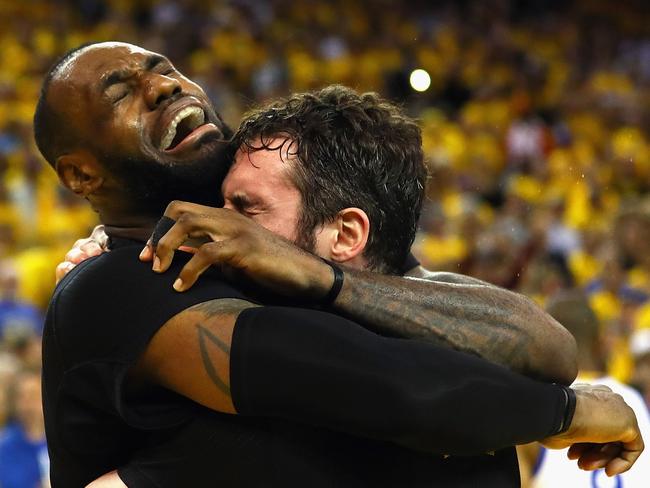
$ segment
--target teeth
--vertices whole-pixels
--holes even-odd
[[[170,146],[176,135],[176,129],[179,123],[185,119],[187,119],[187,125],[193,130],[204,123],[204,113],[202,109],[196,106],[192,106],[183,109],[176,115],[167,128],[161,141],[160,150],[166,150]]]

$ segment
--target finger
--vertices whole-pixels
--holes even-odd
[[[624,472],[630,469],[642,453],[644,449],[644,444],[641,436],[639,435],[634,441],[623,444],[622,449],[619,455],[607,464],[606,470],[607,476],[613,476]]]
[[[213,242],[202,245],[183,268],[174,284],[174,288],[178,291],[184,291],[188,289],[195,283],[199,276],[205,272],[210,266],[223,263],[231,254],[227,241],[222,241],[218,242]]]
[[[153,258],[153,254],[152,242],[150,238],[147,242],[147,243],[141,252],[139,256],[139,259],[144,262],[148,262],[152,260]]]
[[[68,252],[69,253],[73,251],[81,249],[83,246],[92,241],[91,240],[90,238],[82,238],[84,239],[79,239],[75,241],[72,247]]]
[[[183,201],[172,201],[167,207],[164,216],[176,221],[186,214],[205,217],[208,216],[213,220],[217,221],[220,227],[225,225],[228,229],[231,222],[238,222],[245,221],[249,223],[251,221],[234,210],[222,208],[216,208]]]
[[[55,273],[55,281],[57,285],[65,276],[68,273],[77,265],[73,264],[75,263],[67,262],[68,261],[60,263],[56,268]]]
[[[632,467],[633,463],[623,458],[617,457],[609,462],[606,466],[605,469],[606,474],[610,477],[623,473],[627,471]]]
[[[174,252],[190,238],[205,237],[216,238],[217,234],[217,228],[221,225],[210,215],[206,214],[184,213],[177,218],[175,223],[159,241],[154,251],[154,270],[162,272],[166,271],[171,263]],[[210,209],[214,211],[218,209]]]
[[[153,251],[153,270],[159,272],[163,272],[167,270],[172,261],[174,253],[187,239],[189,230],[193,225],[192,222],[188,222],[189,218],[182,216],[177,219],[175,224],[161,237]]]
[[[574,460],[578,459],[587,451],[592,448],[593,448],[594,444],[590,443],[577,443],[570,446],[567,452],[567,456],[570,460]]]
[[[69,250],[64,259],[68,262],[75,264],[79,264],[89,257],[78,247],[76,247],[70,250]]]
[[[178,250],[192,254],[194,254],[199,250],[195,247],[194,247],[183,245],[178,248]]]
[[[89,241],[80,247],[81,251],[88,257],[98,256],[104,252],[104,250],[97,242],[93,241]]]
[[[214,209],[213,207],[209,207],[185,201],[176,200],[169,203],[165,211],[164,216],[168,217],[174,220],[178,220],[180,216],[187,213],[194,214],[203,214],[208,213]]]
[[[582,469],[589,471],[599,469],[604,467],[614,459],[618,457],[622,449],[621,443],[606,443],[608,444],[597,445],[583,454],[578,461],[578,466]]]
[[[73,248],[78,248],[90,240],[90,238],[83,238],[75,241],[72,247]]]
[[[108,237],[105,232],[104,225],[97,225],[93,230],[91,234],[90,239],[94,241],[105,251],[108,247]]]

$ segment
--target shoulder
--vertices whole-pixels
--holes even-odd
[[[135,245],[117,249],[87,260],[76,268],[59,284],[52,299],[46,322],[46,330],[55,336],[67,364],[77,364],[82,361],[118,358],[131,355],[128,351],[139,352],[158,329],[178,313],[199,303],[219,298],[245,298],[239,290],[222,279],[221,275],[215,272],[206,274],[187,292],[177,293],[172,286],[181,268],[189,260],[189,256],[178,252],[168,272],[162,274],[154,273],[150,264],[138,260],[139,246]]]

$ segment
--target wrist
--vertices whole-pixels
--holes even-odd
[[[578,389],[567,388],[567,390],[571,390],[574,395],[574,402],[573,413],[568,420],[564,421],[568,423],[563,426],[561,433],[569,436],[573,439],[579,438],[583,429],[583,425],[585,421],[585,415],[589,415],[588,408],[589,410],[587,394],[586,395]]]
[[[324,281],[330,285],[326,290],[327,290],[320,300],[320,305],[325,307],[330,306],[335,302],[342,288],[344,279],[344,274],[341,268],[334,262],[321,258],[322,262],[329,268],[329,280]]]
[[[577,405],[577,398],[575,390],[574,390],[569,387],[562,386],[565,396],[565,402],[563,415],[559,429],[558,434],[568,431],[572,424],[576,409]]]

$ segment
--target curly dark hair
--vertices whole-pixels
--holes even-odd
[[[246,114],[233,140],[234,145],[250,151],[282,149],[269,146],[274,138],[286,136],[287,151],[295,161],[289,173],[303,198],[298,233],[304,241],[299,243],[304,247],[313,249],[315,228],[333,219],[340,210],[350,207],[358,207],[366,212],[370,221],[370,233],[364,256],[373,270],[400,275],[416,233],[427,174],[423,156],[420,127],[395,105],[372,93],[359,94],[350,88],[335,85],[314,92],[295,94],[256,109]]]

